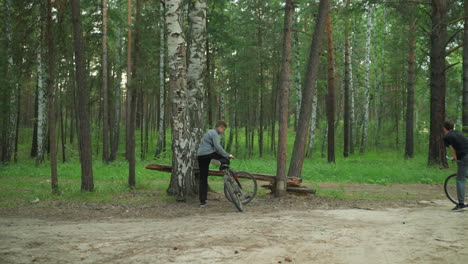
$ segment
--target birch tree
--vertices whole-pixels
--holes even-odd
[[[116,63],[115,70],[116,74],[115,83],[113,89],[114,101],[113,99],[114,108],[114,112],[112,122],[110,138],[111,138],[110,145],[110,153],[109,160],[114,161],[118,152],[120,136],[121,110],[122,102],[121,104],[122,74],[121,70],[122,66],[122,34],[121,23],[118,23],[117,28],[117,41],[116,45],[117,50],[115,54],[116,58],[115,57]],[[118,8],[122,7],[121,6],[121,0],[118,0],[117,3]]]
[[[159,80],[160,84],[159,89],[159,114],[158,133],[158,137],[155,154],[155,157],[157,157],[161,154],[163,147],[163,141],[165,133],[164,121],[165,121],[165,89],[165,53],[166,49],[165,32],[165,5],[164,1],[160,1],[160,37],[159,42],[160,40],[159,59],[160,63],[159,68]]]
[[[367,13],[366,49],[365,62],[365,97],[364,108],[363,127],[362,138],[361,142],[360,153],[365,153],[367,141],[368,131],[369,116],[370,96],[370,54],[371,40],[372,18],[373,6],[369,4],[368,8]]]
[[[198,168],[197,152],[200,141],[204,133],[205,108],[204,103],[206,79],[206,46],[207,32],[206,23],[207,5],[206,0],[199,0],[195,1],[191,1],[189,11],[189,32],[190,36],[188,68],[187,72],[188,92],[188,102],[190,126],[192,133],[190,146],[192,165],[193,168]],[[196,186],[198,186],[195,180],[195,175],[186,180],[188,194],[197,193]]]
[[[317,115],[318,93],[315,93],[314,96],[312,104],[311,122],[310,127],[308,145],[306,156],[308,158],[312,157],[312,154],[315,141],[316,134],[317,120]]]
[[[279,127],[278,132],[279,136],[278,141],[277,168],[277,178],[276,183],[275,196],[280,197],[285,195],[287,184],[286,166],[287,158],[287,146],[288,114],[290,78],[291,41],[292,23],[292,19],[294,12],[293,0],[286,0],[285,3],[284,32],[283,37],[282,60],[280,80],[279,117]]]
[[[310,117],[312,101],[315,91],[318,68],[319,54],[321,50],[322,46],[324,32],[326,19],[331,0],[320,0],[318,13],[311,45],[305,80],[304,83],[304,92],[301,105],[301,110],[300,114],[301,118],[296,135],[292,156],[289,169],[288,176],[293,176],[300,177],[302,170],[304,160],[307,135],[310,122]]]
[[[172,158],[172,167],[171,182],[167,192],[172,195],[175,195],[178,201],[186,201],[187,187],[191,185],[186,180],[191,179],[192,171],[192,162],[187,158],[190,153],[191,145],[191,132],[188,126],[190,123],[188,111],[187,94],[186,59],[185,38],[183,28],[183,0],[166,0],[166,20],[168,51],[168,61],[170,84],[170,96],[172,111],[172,149],[173,153]]]
[[[43,38],[46,34],[43,34],[43,27],[41,23],[41,30],[37,54],[37,70],[38,74],[37,79],[38,84],[37,85],[38,89],[37,102],[38,106],[37,125],[37,149],[36,164],[42,163],[44,159],[44,148],[46,133],[47,115],[46,117],[47,109],[47,101],[45,81],[44,79],[45,73],[43,61],[44,61],[43,42]]]

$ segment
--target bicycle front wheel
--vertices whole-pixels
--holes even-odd
[[[446,178],[444,185],[444,190],[448,199],[455,204],[458,204],[458,199],[456,183],[457,183],[456,178],[457,178],[457,174],[452,174]],[[465,184],[465,201],[467,201],[468,197],[468,184]]]
[[[243,211],[243,207],[241,202],[239,198],[239,194],[241,194],[235,189],[239,189],[234,186],[234,183],[232,178],[230,179],[226,179],[224,185],[225,194],[227,199],[234,204],[237,209],[241,212]]]

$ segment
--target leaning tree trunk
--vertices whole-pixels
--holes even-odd
[[[51,175],[51,187],[54,192],[58,191],[57,166],[57,156],[56,123],[56,119],[55,106],[56,102],[55,87],[55,59],[54,36],[53,28],[52,11],[52,0],[48,0],[47,5],[47,44],[48,70],[47,87],[48,95],[48,123],[49,143],[50,153]]]
[[[335,123],[335,99],[334,76],[334,57],[333,46],[331,14],[330,11],[327,18],[327,37],[328,69],[328,105],[327,103],[328,115],[328,163],[335,163]]]
[[[371,35],[371,26],[373,7],[374,6],[370,5],[367,12],[367,31],[366,46],[365,73],[365,98],[364,107],[363,128],[361,144],[360,153],[365,153],[368,134],[369,112],[370,112],[369,108],[370,104],[370,57]]]
[[[464,0],[464,25],[463,44],[464,42],[463,51],[463,122],[463,131],[467,136],[468,134],[468,0]]]
[[[206,0],[201,0],[197,1],[191,1],[189,15],[189,32],[191,40],[189,46],[189,55],[187,75],[188,89],[188,103],[190,126],[192,132],[191,139],[189,156],[192,162],[192,168],[198,168],[197,151],[202,137],[204,133],[205,108],[204,103],[206,79],[206,44],[207,30],[206,25],[207,5]],[[192,175],[186,179],[186,194],[191,195],[198,192],[195,172],[192,170]]]
[[[416,19],[412,18],[409,27],[409,42],[408,65],[408,76],[407,99],[406,127],[406,133],[405,156],[406,159],[414,157],[414,97],[415,75],[415,51],[416,47],[415,42],[415,33]]]
[[[171,177],[171,182],[167,192],[172,195],[176,195],[176,200],[181,201],[186,201],[186,193],[187,179],[190,179],[192,174],[192,165],[190,159],[187,158],[190,152],[191,134],[189,127],[189,109],[187,103],[187,94],[186,61],[185,38],[183,28],[183,0],[166,0],[166,6],[167,10],[166,15],[166,22],[168,41],[168,63],[169,69],[172,112],[172,149],[173,153],[172,162],[173,171]]]
[[[165,119],[165,104],[164,100],[165,88],[165,52],[166,48],[165,35],[165,6],[164,1],[161,1],[160,6],[160,36],[159,59],[160,60],[159,71],[160,84],[159,91],[159,114],[158,135],[158,139],[155,153],[155,157],[159,157],[162,151],[163,147],[163,141],[165,133],[164,123]]]
[[[448,167],[445,147],[443,141],[443,133],[442,129],[445,116],[445,105],[446,79],[445,75],[446,65],[445,59],[446,55],[447,27],[447,9],[445,0],[432,0],[432,29],[430,35],[431,40],[430,61],[430,88],[431,92],[430,99],[430,128],[429,143],[428,166],[440,164],[443,167]]]
[[[288,175],[293,176],[300,177],[303,165],[308,131],[310,120],[312,101],[315,91],[317,75],[319,63],[319,56],[322,46],[326,19],[329,9],[331,0],[320,0],[319,8],[313,36],[311,46],[304,85],[302,102],[301,103],[300,120],[297,131]]]
[[[102,0],[102,27],[103,31],[102,48],[102,89],[103,111],[102,117],[103,125],[103,145],[102,160],[106,163],[110,161],[109,154],[109,121],[108,86],[108,64],[107,60],[108,56],[107,39],[107,10],[108,12],[107,0]]]
[[[92,156],[89,115],[89,92],[86,83],[86,70],[84,46],[82,32],[81,9],[79,0],[71,0],[72,19],[74,40],[76,77],[77,86],[78,122],[79,146],[81,165],[82,176],[81,191],[93,191],[94,189],[92,162]]]
[[[279,124],[278,135],[279,133],[278,142],[277,165],[277,178],[276,183],[275,196],[279,197],[284,196],[286,192],[287,182],[286,167],[287,163],[287,143],[288,121],[288,114],[290,77],[291,43],[292,21],[294,10],[293,0],[286,0],[285,7],[284,30],[283,38],[281,76],[280,75],[279,108]]]
[[[350,98],[351,98],[350,85],[351,72],[350,67],[350,41],[349,36],[350,32],[349,27],[349,4],[350,0],[346,0],[346,8],[345,12],[347,12],[345,18],[345,34],[344,39],[345,37],[344,46],[345,59],[344,66],[344,114],[344,140],[343,155],[345,158],[349,156],[351,141],[351,118],[350,113],[351,115]]]

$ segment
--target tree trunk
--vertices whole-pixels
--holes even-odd
[[[47,80],[48,104],[48,125],[49,143],[50,153],[51,175],[51,186],[53,191],[56,192],[58,191],[57,167],[57,151],[56,128],[56,119],[55,106],[56,102],[55,87],[55,59],[54,36],[52,14],[52,0],[48,0],[47,5],[47,38],[48,76]]]
[[[172,111],[172,149],[173,153],[172,162],[173,171],[171,177],[171,182],[167,192],[172,195],[176,195],[176,200],[181,201],[186,201],[187,181],[192,176],[192,166],[191,161],[187,158],[190,152],[191,134],[189,127],[189,109],[187,103],[186,59],[185,40],[183,28],[183,0],[166,0],[166,6],[167,10],[166,15],[166,22],[168,41],[168,58],[170,82]]]
[[[334,76],[334,58],[333,45],[331,17],[331,12],[329,12],[327,18],[327,39],[328,69],[328,101],[327,105],[328,119],[328,163],[335,163],[335,123],[335,99]]]
[[[365,98],[364,107],[363,128],[362,137],[360,151],[361,154],[365,153],[366,149],[367,140],[368,132],[369,114],[370,98],[370,57],[371,35],[371,27],[373,7],[374,6],[370,5],[367,12],[367,32],[366,45],[365,74]]]
[[[103,31],[102,46],[102,91],[103,109],[103,113],[102,117],[103,125],[102,129],[103,137],[103,145],[102,160],[106,163],[110,161],[109,154],[109,122],[108,89],[108,65],[107,58],[108,60],[107,47],[107,10],[108,12],[107,0],[102,0],[102,20],[103,24],[102,27]]]
[[[128,92],[129,96],[128,101],[129,105],[127,111],[128,112],[127,129],[128,133],[127,138],[127,157],[129,164],[129,174],[128,183],[131,188],[135,187],[136,183],[135,168],[135,151],[136,145],[135,138],[137,107],[139,97],[138,84],[134,83],[132,79],[136,79],[138,64],[140,43],[139,42],[139,38],[141,19],[141,0],[136,0],[136,19],[135,28],[134,51],[133,56],[129,55],[129,64],[128,69],[132,71],[129,79],[128,77]],[[128,46],[131,53],[131,29],[132,21],[131,17],[132,11],[132,1],[128,0],[128,6],[129,44]]]
[[[309,126],[312,101],[315,91],[317,75],[319,63],[319,54],[322,47],[326,18],[329,10],[330,0],[321,0],[319,6],[317,19],[311,45],[303,91],[304,92],[301,104],[301,110],[300,112],[301,122],[299,122],[298,129],[296,135],[288,176],[300,177],[303,165],[308,130]]]
[[[126,151],[125,153],[127,161],[129,161],[129,152],[130,152],[129,148],[131,144],[130,134],[129,130],[131,126],[131,109],[132,91],[131,87],[132,73],[132,0],[127,0],[127,73],[127,82],[126,87],[127,91],[126,102],[126,113],[125,111],[126,119],[125,123],[126,129],[126,137],[125,141]]]
[[[431,38],[430,63],[430,70],[431,74],[430,81],[431,96],[430,105],[430,128],[429,143],[428,164],[429,166],[438,164],[443,167],[448,167],[445,147],[443,141],[443,133],[442,129],[445,116],[445,102],[446,80],[445,74],[446,66],[445,58],[446,54],[445,50],[447,38],[447,15],[446,0],[432,0],[432,29],[430,34]]]
[[[278,147],[277,158],[277,176],[275,192],[275,196],[280,197],[286,195],[287,179],[286,171],[287,161],[287,143],[288,121],[288,113],[290,80],[291,70],[290,72],[291,49],[292,20],[294,12],[293,0],[286,0],[285,7],[284,29],[282,53],[282,61],[280,81],[280,87],[279,96],[280,94],[279,109]]]
[[[414,97],[415,75],[415,51],[416,47],[415,42],[416,37],[415,35],[416,19],[412,17],[409,27],[409,42],[408,65],[408,76],[407,99],[406,127],[406,136],[405,155],[405,159],[412,158],[414,157]]]
[[[352,51],[353,53],[352,41],[350,41],[349,50],[349,61],[348,59],[349,65],[349,100],[350,105],[349,109],[350,113],[349,122],[349,152],[350,154],[354,154],[355,150],[355,135],[358,133],[355,133],[355,125],[356,121],[355,114],[355,92],[353,84],[353,80],[352,59]],[[352,37],[351,40],[353,39]]]
[[[114,111],[112,123],[111,134],[111,139],[112,139],[110,143],[111,147],[109,159],[111,161],[115,161],[116,159],[119,146],[120,136],[121,109],[122,104],[121,101],[121,96],[122,70],[122,44],[121,27],[119,23],[117,30],[117,44],[116,61],[115,70],[116,74],[116,78],[114,86]],[[122,2],[119,0],[117,5],[120,7]]]
[[[464,25],[463,44],[464,42],[463,51],[463,122],[463,131],[467,136],[468,134],[468,0],[464,0]]]
[[[41,29],[40,46],[38,52],[37,58],[38,62],[38,114],[37,145],[37,149],[36,164],[41,164],[44,159],[45,142],[47,123],[47,94],[44,77],[45,73],[43,61],[44,61],[43,45],[44,40],[43,28],[41,24]]]
[[[343,112],[344,118],[344,142],[343,155],[345,158],[349,156],[351,141],[351,115],[350,98],[351,100],[350,83],[351,74],[350,65],[350,40],[349,36],[350,32],[349,27],[349,4],[350,0],[346,0],[346,8],[345,12],[347,12],[345,16],[345,37],[344,35],[345,41],[344,45],[345,51],[344,49],[345,54],[344,71],[344,114]]]
[[[158,139],[155,153],[155,157],[159,157],[162,151],[163,147],[163,141],[165,133],[164,123],[165,117],[165,77],[165,53],[166,49],[165,32],[165,6],[164,1],[161,1],[160,6],[160,41],[159,58],[160,62],[159,69],[159,79],[160,83],[159,92],[159,114],[158,135]]]
[[[309,142],[306,154],[307,159],[312,157],[314,143],[316,134],[317,120],[317,112],[318,106],[317,108],[318,100],[318,93],[315,93],[313,99],[312,106],[311,121],[309,135]]]
[[[192,132],[191,139],[189,156],[192,162],[192,168],[197,169],[198,167],[197,153],[200,141],[204,134],[205,106],[204,102],[206,79],[206,42],[207,30],[206,26],[207,4],[206,0],[190,1],[189,18],[189,32],[190,36],[188,68],[187,74],[188,90],[188,103],[190,126]],[[194,171],[186,181],[186,195],[192,195],[198,193],[198,184],[196,180],[197,178]]]
[[[302,97],[302,92],[300,66],[300,59],[298,29],[298,25],[297,18],[294,18],[294,22],[295,28],[296,29],[293,34],[294,38],[295,61],[295,71],[294,69],[295,74],[294,83],[296,94],[295,120],[295,124],[294,129],[297,131],[298,124],[300,119],[300,113]]]
[[[79,145],[82,175],[81,191],[93,191],[94,189],[92,162],[92,155],[90,131],[89,118],[89,92],[86,83],[86,71],[84,46],[82,32],[81,9],[79,0],[71,0],[72,19],[74,40],[76,77],[77,86],[78,120]]]

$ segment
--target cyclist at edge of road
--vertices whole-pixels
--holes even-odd
[[[214,129],[208,130],[201,140],[197,154],[198,161],[200,174],[199,177],[199,195],[200,207],[205,207],[207,201],[208,181],[209,165],[211,160],[214,159],[219,160],[221,163],[220,170],[227,169],[230,163],[229,159],[233,159],[235,158],[232,154],[228,154],[219,143],[219,135],[224,133],[227,126],[226,122],[222,120],[218,120]]]
[[[461,210],[467,206],[464,204],[465,190],[466,177],[468,174],[468,140],[461,131],[454,130],[454,123],[451,121],[445,121],[443,126],[444,134],[445,134],[443,138],[446,147],[450,147],[452,151],[452,160],[457,161],[457,172],[456,185],[458,200],[459,203],[451,210]]]

